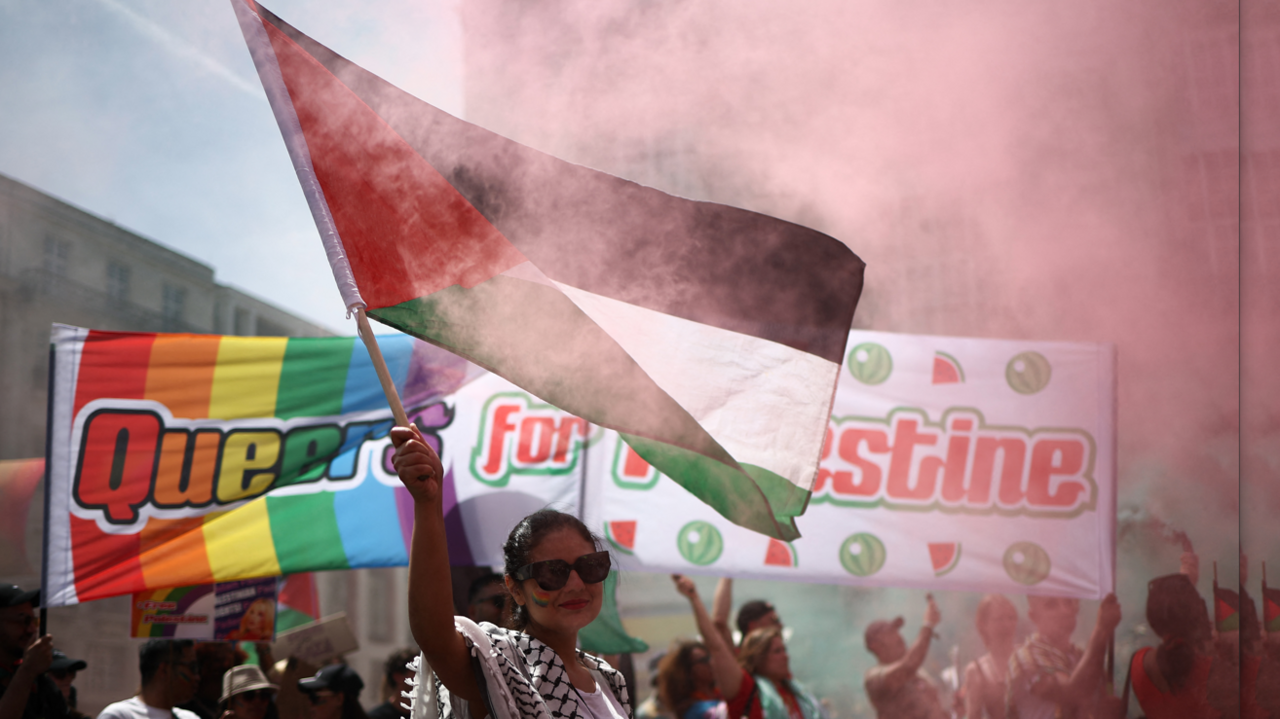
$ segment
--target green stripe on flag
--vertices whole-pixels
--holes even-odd
[[[272,536],[280,566],[280,573],[284,575],[307,571],[345,569],[349,567],[334,511],[334,493],[322,492],[316,494],[266,498]]]
[[[284,605],[280,605],[276,615],[276,625],[275,627],[277,634],[297,627],[313,623],[317,620],[304,613]]]
[[[287,344],[280,379],[275,411],[276,416],[282,419],[301,417],[328,416],[341,414],[347,374],[355,338],[290,338]]]
[[[767,499],[779,524],[794,524],[794,518],[804,515],[812,493],[798,487],[784,477],[759,466],[742,463],[739,465],[750,475]],[[797,529],[796,538],[800,536]]]
[[[660,472],[668,476],[729,520],[748,528],[776,525],[783,535],[783,541],[793,541],[801,536],[793,520],[807,505],[807,494],[780,476],[751,465],[742,465],[746,473],[692,451],[646,438],[620,433],[621,437],[646,461]],[[762,515],[770,506],[774,509],[774,516]],[[761,501],[762,496],[770,503]]]

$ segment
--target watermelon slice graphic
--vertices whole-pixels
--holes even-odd
[[[793,546],[789,543],[783,542],[779,540],[771,538],[765,555],[764,564],[768,566],[772,566],[793,567],[798,566],[798,555]]]
[[[954,543],[928,543],[928,548],[935,576],[940,577],[946,575],[956,568],[961,558],[961,545],[958,541]]]
[[[932,384],[964,383],[963,369],[956,358],[944,352],[937,351],[934,358]]]
[[[605,536],[613,547],[628,555],[634,554],[637,520],[615,520],[605,522]]]

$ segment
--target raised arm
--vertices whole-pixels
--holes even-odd
[[[715,628],[730,646],[733,646],[732,631],[729,622],[732,603],[732,577],[721,577],[717,583],[713,598],[712,617]]]
[[[713,622],[698,594],[696,586],[691,578],[673,573],[672,577],[678,591],[689,600],[700,633],[709,652],[711,667],[718,686],[726,699],[731,700],[736,697],[741,688],[743,672],[738,663],[732,647],[715,627]]]
[[[940,611],[931,595],[928,599],[924,622],[915,641],[902,658],[886,666],[882,673],[885,691],[898,689],[915,676],[925,660],[931,643],[934,628],[940,621]]]
[[[1040,682],[1031,687],[1031,693],[1061,704],[1077,704],[1091,698],[1102,677],[1105,652],[1121,616],[1120,606],[1115,594],[1109,594],[1099,606],[1098,617],[1087,647],[1080,661],[1069,676],[1061,674]]]
[[[983,719],[984,701],[987,688],[981,672],[978,668],[976,659],[967,666],[964,673],[963,686],[965,709],[964,719]]]
[[[466,643],[455,627],[450,569],[442,507],[442,484],[444,472],[438,455],[424,440],[416,426],[392,428],[390,435],[396,450],[393,461],[399,477],[414,499],[414,525],[410,548],[408,608],[411,632],[436,674],[450,692],[478,707],[482,697],[472,671]]]
[[[24,652],[23,661],[18,667],[9,684],[0,697],[0,719],[19,719],[23,716],[27,703],[33,695],[32,689],[39,676],[47,670],[52,660],[53,638],[49,634],[37,638]]]

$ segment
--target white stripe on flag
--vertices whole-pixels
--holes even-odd
[[[581,310],[607,332],[665,392],[686,409],[736,460],[770,470],[808,492],[813,483],[829,417],[840,365],[782,344],[688,320],[598,295],[561,283],[555,283]]]

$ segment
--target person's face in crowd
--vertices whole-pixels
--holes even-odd
[[[3,659],[14,661],[21,659],[26,649],[36,639],[37,621],[33,608],[30,603],[17,606],[0,608],[0,653]]]
[[[991,610],[986,614],[984,623],[978,628],[980,635],[984,638],[984,642],[989,648],[994,646],[1001,647],[1013,644],[1018,622],[1017,610],[1010,601],[993,603]]]
[[[402,706],[401,698],[401,692],[409,691],[410,687],[405,682],[410,678],[411,674],[407,672],[403,673],[395,673],[391,675],[393,693],[390,700],[394,708],[403,716],[408,716],[409,711]]]
[[[881,663],[894,663],[906,655],[907,647],[900,631],[896,629],[886,629],[877,634],[872,643],[872,651]]]
[[[595,619],[601,608],[604,582],[585,584],[576,571],[571,571],[565,586],[556,590],[545,590],[532,578],[513,584],[512,595],[529,610],[531,632],[536,636],[542,631],[562,634],[575,633]],[[579,557],[597,552],[597,548],[574,530],[566,527],[550,533],[530,552],[529,563],[558,559],[573,564]]]
[[[230,699],[230,709],[235,715],[236,719],[263,719],[271,702],[273,692],[268,689],[257,689],[233,695]]]
[[[747,635],[757,629],[778,626],[783,626],[775,609],[770,611],[753,621],[747,623]]]
[[[217,702],[222,693],[222,678],[226,672],[236,665],[235,651],[230,643],[222,642],[211,642],[200,645],[196,654],[199,664],[200,683],[196,694],[203,701],[211,705]]]
[[[715,680],[710,664],[710,656],[708,651],[700,647],[695,647],[690,652],[689,658],[691,674],[694,686],[699,689],[708,689],[714,686]]]
[[[68,669],[69,670],[53,671],[46,672],[48,675],[58,687],[70,707],[71,699],[72,686],[77,675],[76,670]]]
[[[790,680],[789,658],[784,640],[780,636],[772,638],[760,669],[760,674],[773,681]]]
[[[1032,597],[1029,606],[1029,618],[1036,627],[1038,633],[1051,642],[1068,642],[1076,627],[1079,610],[1079,600],[1071,598],[1051,597]]]
[[[188,646],[182,650],[180,654],[167,664],[168,676],[163,678],[166,686],[170,689],[172,698],[175,705],[186,703],[195,697],[201,683],[200,665],[196,655],[196,650],[194,646]]]
[[[477,622],[488,622],[500,626],[502,625],[505,611],[507,592],[502,582],[496,580],[484,588],[478,596],[475,602],[470,605],[471,614],[470,618]]]
[[[309,697],[311,705],[310,719],[339,719],[342,713],[343,695],[326,689],[322,689],[311,693]]]

